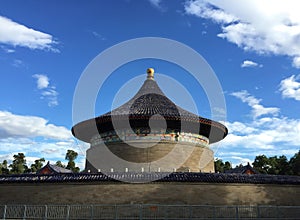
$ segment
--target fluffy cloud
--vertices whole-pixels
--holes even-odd
[[[262,67],[262,65],[250,60],[245,60],[241,65],[242,68],[251,67]]]
[[[26,47],[32,49],[45,49],[55,51],[59,51],[52,46],[56,43],[51,35],[29,28],[21,24],[15,22],[5,17],[1,16],[0,17],[0,43],[15,46],[19,46]]]
[[[17,138],[24,137],[24,138],[31,137],[42,137],[51,139],[62,140],[69,140],[72,136],[70,130],[62,126],[57,126],[53,124],[49,124],[47,120],[43,118],[35,116],[31,116],[17,115],[7,111],[0,111],[0,139],[12,138],[19,137]]]
[[[32,78],[36,78],[37,80],[37,88],[39,89],[43,89],[48,87],[49,83],[49,79],[46,75],[40,74],[36,74],[32,76],[34,77]]]
[[[282,94],[282,97],[285,98],[292,98],[296,100],[300,101],[300,75],[296,77],[297,76],[293,75],[292,76],[282,80],[280,83],[280,87],[279,90]]]
[[[37,79],[36,84],[37,82],[37,87],[40,91],[41,89],[41,97],[42,99],[46,99],[48,102],[48,106],[53,107],[51,106],[56,106],[58,105],[58,101],[57,99],[58,93],[55,86],[50,86],[50,80],[46,75],[40,74],[36,74],[32,76],[33,78]]]
[[[65,155],[68,149],[72,149],[79,153],[78,164],[82,168],[84,168],[84,164],[85,152],[88,148],[88,144],[78,141],[72,137],[70,130],[65,127],[48,123],[48,121],[42,117],[18,115],[5,111],[0,111],[0,163],[5,159],[11,162],[13,155],[21,152],[26,155],[28,165],[32,164],[34,160],[43,157],[53,163],[58,160],[64,161]]]
[[[226,161],[227,160],[233,162],[234,166],[238,164],[253,161],[255,156],[264,154],[268,156],[281,155],[285,155],[289,157],[293,156],[299,149],[300,119],[287,118],[279,115],[279,109],[275,108],[275,111],[270,111],[270,108],[266,108],[261,104],[262,100],[257,99],[246,91],[242,91],[234,93],[234,96],[240,99],[245,103],[252,107],[258,105],[267,112],[272,113],[276,112],[276,114],[268,114],[268,117],[261,117],[267,114],[261,114],[259,118],[254,118],[247,122],[227,122],[225,123],[228,128],[229,132],[228,136],[218,145],[221,145],[217,148],[216,155]],[[251,113],[255,115],[253,112],[254,108]]]
[[[300,56],[296,56],[298,57],[294,57],[293,62],[293,66],[297,68],[300,68]]]
[[[204,1],[196,0],[198,1],[190,1],[186,2],[185,7],[185,11],[189,14],[195,15],[206,19],[211,19],[216,22],[219,23],[223,24],[226,23],[230,23],[238,20],[238,18],[231,14],[225,12],[224,10],[218,9],[213,8],[208,2]]]
[[[247,91],[243,90],[244,91],[234,92],[230,94],[240,99],[243,102],[248,104],[252,109],[252,114],[253,118],[256,118],[265,115],[278,115],[280,109],[275,107],[264,107],[264,106],[259,103],[261,103],[261,99],[258,99],[248,93]]]
[[[4,52],[9,53],[13,53],[16,51],[14,49],[8,48],[2,45],[0,47]]]
[[[278,0],[270,1],[248,0],[240,1],[226,0],[222,1],[210,0],[196,0],[186,2],[185,9],[186,13],[207,19],[209,19],[220,24],[222,28],[222,32],[217,35],[237,45],[245,50],[255,51],[258,53],[270,53],[280,55],[287,55],[293,58],[293,66],[300,68],[300,16],[298,9],[300,6],[300,2],[291,0],[283,1]]]
[[[218,153],[219,156],[224,156],[229,158],[233,156],[241,156],[253,159],[257,155],[263,154],[270,155],[280,155],[293,156],[299,149],[300,119],[291,119],[284,117],[266,117],[246,123],[236,122],[227,122],[226,124],[229,128],[229,133],[227,137],[223,140],[221,144],[223,148],[221,148],[222,153]],[[243,129],[245,130],[238,130]]]

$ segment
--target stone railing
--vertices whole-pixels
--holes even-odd
[[[104,205],[91,205],[87,204],[83,205],[11,205],[0,205],[0,218],[3,219],[65,219],[127,219],[175,219],[179,220],[188,219],[259,219],[299,219],[300,213],[300,206],[265,206],[261,205],[255,206],[225,206],[197,205],[172,205],[152,204]]]

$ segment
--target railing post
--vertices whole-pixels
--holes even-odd
[[[28,206],[24,205],[24,209],[23,218],[25,220],[26,218],[26,213],[27,207]]]
[[[140,211],[139,215],[141,216],[139,216],[140,220],[144,219],[143,218],[143,204],[141,204],[139,205]]]
[[[68,220],[70,215],[70,205],[67,205],[67,214],[66,219]]]
[[[7,205],[5,205],[4,208],[3,219],[5,220],[6,218]]]
[[[47,204],[46,206],[45,204],[45,217],[44,215],[45,220],[47,220],[48,208]]]
[[[94,207],[95,206],[91,205],[91,220],[93,219],[94,215]]]
[[[213,206],[210,205],[210,206],[212,209],[212,214],[214,216],[212,216],[214,220],[216,217],[216,210],[215,205]]]
[[[118,219],[117,206],[115,203],[115,219],[117,220]]]
[[[257,218],[260,218],[260,208],[258,204],[257,207]]]
[[[192,207],[194,206],[190,205],[189,208],[189,219],[192,219]]]
[[[238,206],[237,204],[236,206],[236,219],[238,220],[239,219]]]
[[[169,206],[168,205],[164,205],[161,207],[164,207],[164,216],[166,220],[168,219],[168,211],[167,213],[168,209]],[[160,169],[160,168],[159,167],[159,169]]]

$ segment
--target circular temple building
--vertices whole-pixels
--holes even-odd
[[[227,135],[228,131],[224,125],[218,122],[201,117],[183,109],[172,102],[161,90],[154,79],[154,70],[150,67],[147,71],[147,78],[142,86],[135,96],[123,105],[107,113],[91,119],[78,123],[72,128],[72,132],[75,137],[85,142],[90,143],[90,147],[87,151],[85,172],[90,172],[198,172],[214,172],[214,156],[213,151],[209,148],[209,144],[215,143],[221,140]]]

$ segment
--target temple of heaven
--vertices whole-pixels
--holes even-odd
[[[209,144],[215,143],[225,138],[228,132],[227,128],[221,123],[208,119],[204,118],[185,110],[178,106],[165,96],[154,79],[154,70],[150,67],[147,71],[147,78],[142,86],[134,97],[124,104],[113,110],[97,117],[83,121],[73,126],[72,133],[75,137],[85,142],[90,143],[90,148],[87,150],[85,171],[90,172],[214,172],[214,156],[213,151],[209,148]]]

